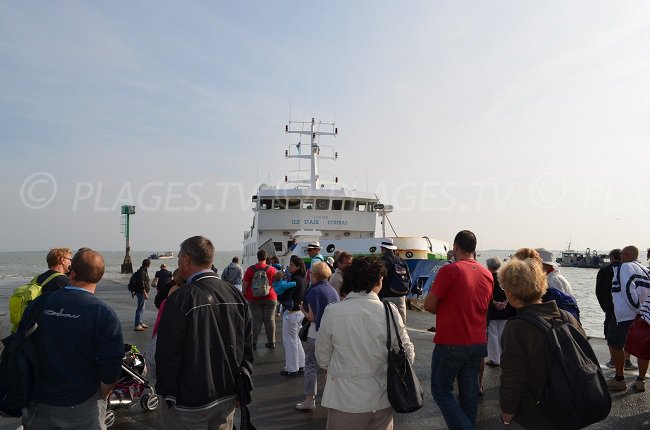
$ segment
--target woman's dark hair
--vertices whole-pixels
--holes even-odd
[[[304,262],[301,258],[296,255],[292,255],[290,259],[290,264],[291,262],[294,266],[298,267],[298,269],[293,275],[304,277],[306,276],[306,267]]]
[[[351,264],[344,273],[343,278],[343,284],[341,288],[341,295],[346,295],[350,292],[369,292],[375,287],[382,277],[385,277],[387,272],[383,263],[378,257],[368,257],[362,256],[354,259]]]

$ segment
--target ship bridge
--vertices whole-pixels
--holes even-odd
[[[272,238],[276,250],[281,253],[287,249],[294,233],[300,230],[318,230],[324,239],[338,240],[345,239],[361,239],[374,238],[378,213],[374,209],[379,200],[371,193],[338,189],[279,189],[262,185],[257,195],[253,196],[254,225],[252,230],[257,232],[256,246]],[[258,249],[254,246],[244,252],[255,254]]]

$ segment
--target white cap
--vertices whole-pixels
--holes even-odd
[[[554,261],[552,253],[544,248],[537,248],[536,250],[540,256],[544,265],[545,264],[555,267],[559,267],[558,263]]]

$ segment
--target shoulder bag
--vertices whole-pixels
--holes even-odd
[[[388,355],[387,362],[388,366],[387,371],[387,393],[389,402],[395,411],[399,413],[408,413],[416,411],[423,407],[423,392],[419,380],[414,372],[406,354],[398,330],[394,315],[389,303],[384,302],[387,326],[387,343]],[[394,327],[399,349],[395,352],[391,346],[391,319]]]
[[[309,329],[311,324],[311,322],[306,318],[308,317],[304,317],[302,321],[298,336],[301,341],[306,342],[308,338]]]

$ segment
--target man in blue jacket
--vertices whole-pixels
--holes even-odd
[[[38,297],[27,309],[18,328],[26,326],[32,321],[37,321],[38,327],[33,336],[34,347],[36,351],[38,372],[37,387],[23,421],[24,429],[105,429],[104,420],[106,409],[106,401],[121,374],[121,365],[124,352],[121,324],[115,312],[106,304],[94,295],[97,285],[104,273],[104,258],[97,252],[89,249],[76,253],[72,259],[70,276],[71,284],[60,290]]]

